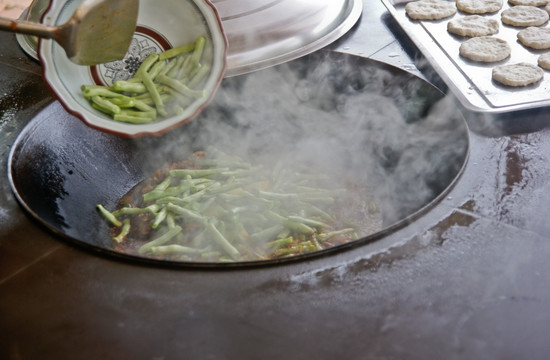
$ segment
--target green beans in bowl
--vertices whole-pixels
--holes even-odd
[[[83,120],[88,126],[127,137],[137,137],[145,135],[158,135],[191,121],[210,103],[224,76],[226,67],[227,42],[219,16],[213,5],[207,0],[167,1],[141,0],[136,30],[132,42],[124,59],[89,67],[76,65],[68,59],[59,45],[49,40],[42,40],[38,51],[43,67],[45,79],[67,111]],[[62,23],[73,13],[79,3],[63,0],[54,0],[44,19],[51,25]]]

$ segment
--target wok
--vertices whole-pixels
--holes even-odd
[[[462,172],[468,157],[469,137],[466,122],[454,102],[429,83],[400,69],[365,58],[333,52],[320,51],[285,64],[244,75],[225,79],[213,102],[195,121],[162,136],[136,139],[126,139],[92,129],[65,111],[58,102],[47,105],[22,131],[11,148],[8,161],[8,177],[14,195],[24,209],[45,227],[67,241],[121,259],[167,265],[217,267],[271,264],[325,254],[374,241],[409,223],[428,210],[449,191]],[[159,167],[184,158],[211,144],[226,152],[259,160],[275,155],[284,161],[314,164],[331,172],[335,182],[351,178],[372,188],[383,216],[384,228],[350,243],[292,258],[229,264],[184,262],[160,260],[118,252],[113,249],[107,224],[96,210],[96,203],[112,209],[121,197]]]

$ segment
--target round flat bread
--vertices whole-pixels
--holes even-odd
[[[550,48],[550,28],[533,27],[529,27],[518,32],[517,37],[520,42],[524,45],[531,48],[536,49],[546,49]]]
[[[484,62],[495,62],[503,60],[511,55],[511,48],[505,40],[490,36],[481,36],[472,38],[462,43],[459,48],[459,54],[462,56],[475,61]]]
[[[550,52],[546,53],[545,53],[539,56],[537,61],[539,66],[545,69],[550,70]]]
[[[513,5],[536,6],[534,7],[544,6],[548,4],[549,2],[549,0],[508,0],[509,3]]]
[[[515,64],[509,64],[497,66],[492,70],[492,79],[504,85],[516,87],[525,86],[538,82],[543,78],[544,74],[542,69],[534,65],[527,63],[519,63]]]
[[[544,7],[544,9],[545,11],[550,14],[550,3],[548,4]]]
[[[498,32],[499,28],[499,22],[494,19],[488,18],[478,15],[472,15],[464,17],[450,20],[447,24],[447,30],[451,33],[463,36],[473,37],[490,35]]]
[[[493,13],[498,11],[502,8],[503,4],[503,0],[456,0],[456,5],[459,10],[466,13],[473,14],[478,14]]]
[[[449,17],[455,14],[457,10],[454,2],[447,1],[443,0],[420,0],[418,1],[410,2],[405,6],[406,14],[411,18],[417,20],[437,20]]]
[[[545,23],[549,18],[549,14],[544,10],[537,7],[531,6],[517,5],[519,6],[514,6],[505,10],[501,14],[501,19],[503,23],[508,25],[515,26],[523,27],[532,26],[539,26]]]

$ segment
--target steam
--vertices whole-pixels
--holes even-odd
[[[212,145],[228,153],[237,155],[253,162],[269,164],[281,159],[290,165],[303,163],[314,166],[326,173],[332,174],[335,182],[352,179],[372,189],[383,211],[386,226],[418,210],[444,190],[459,172],[467,153],[468,137],[461,115],[451,101],[425,82],[410,75],[342,54],[326,54],[321,52],[296,61],[247,75],[225,79],[212,104],[194,121],[161,137],[136,140],[139,156],[145,155],[144,171],[151,171],[172,161],[184,159],[194,151]]]

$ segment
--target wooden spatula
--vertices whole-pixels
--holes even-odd
[[[69,59],[76,64],[85,65],[94,65],[122,59],[128,50],[136,27],[137,18],[139,7],[139,0],[84,0],[78,7],[72,16],[65,24],[57,26],[48,26],[28,21],[0,18],[0,30],[36,36],[42,38],[53,39],[63,47]]]

